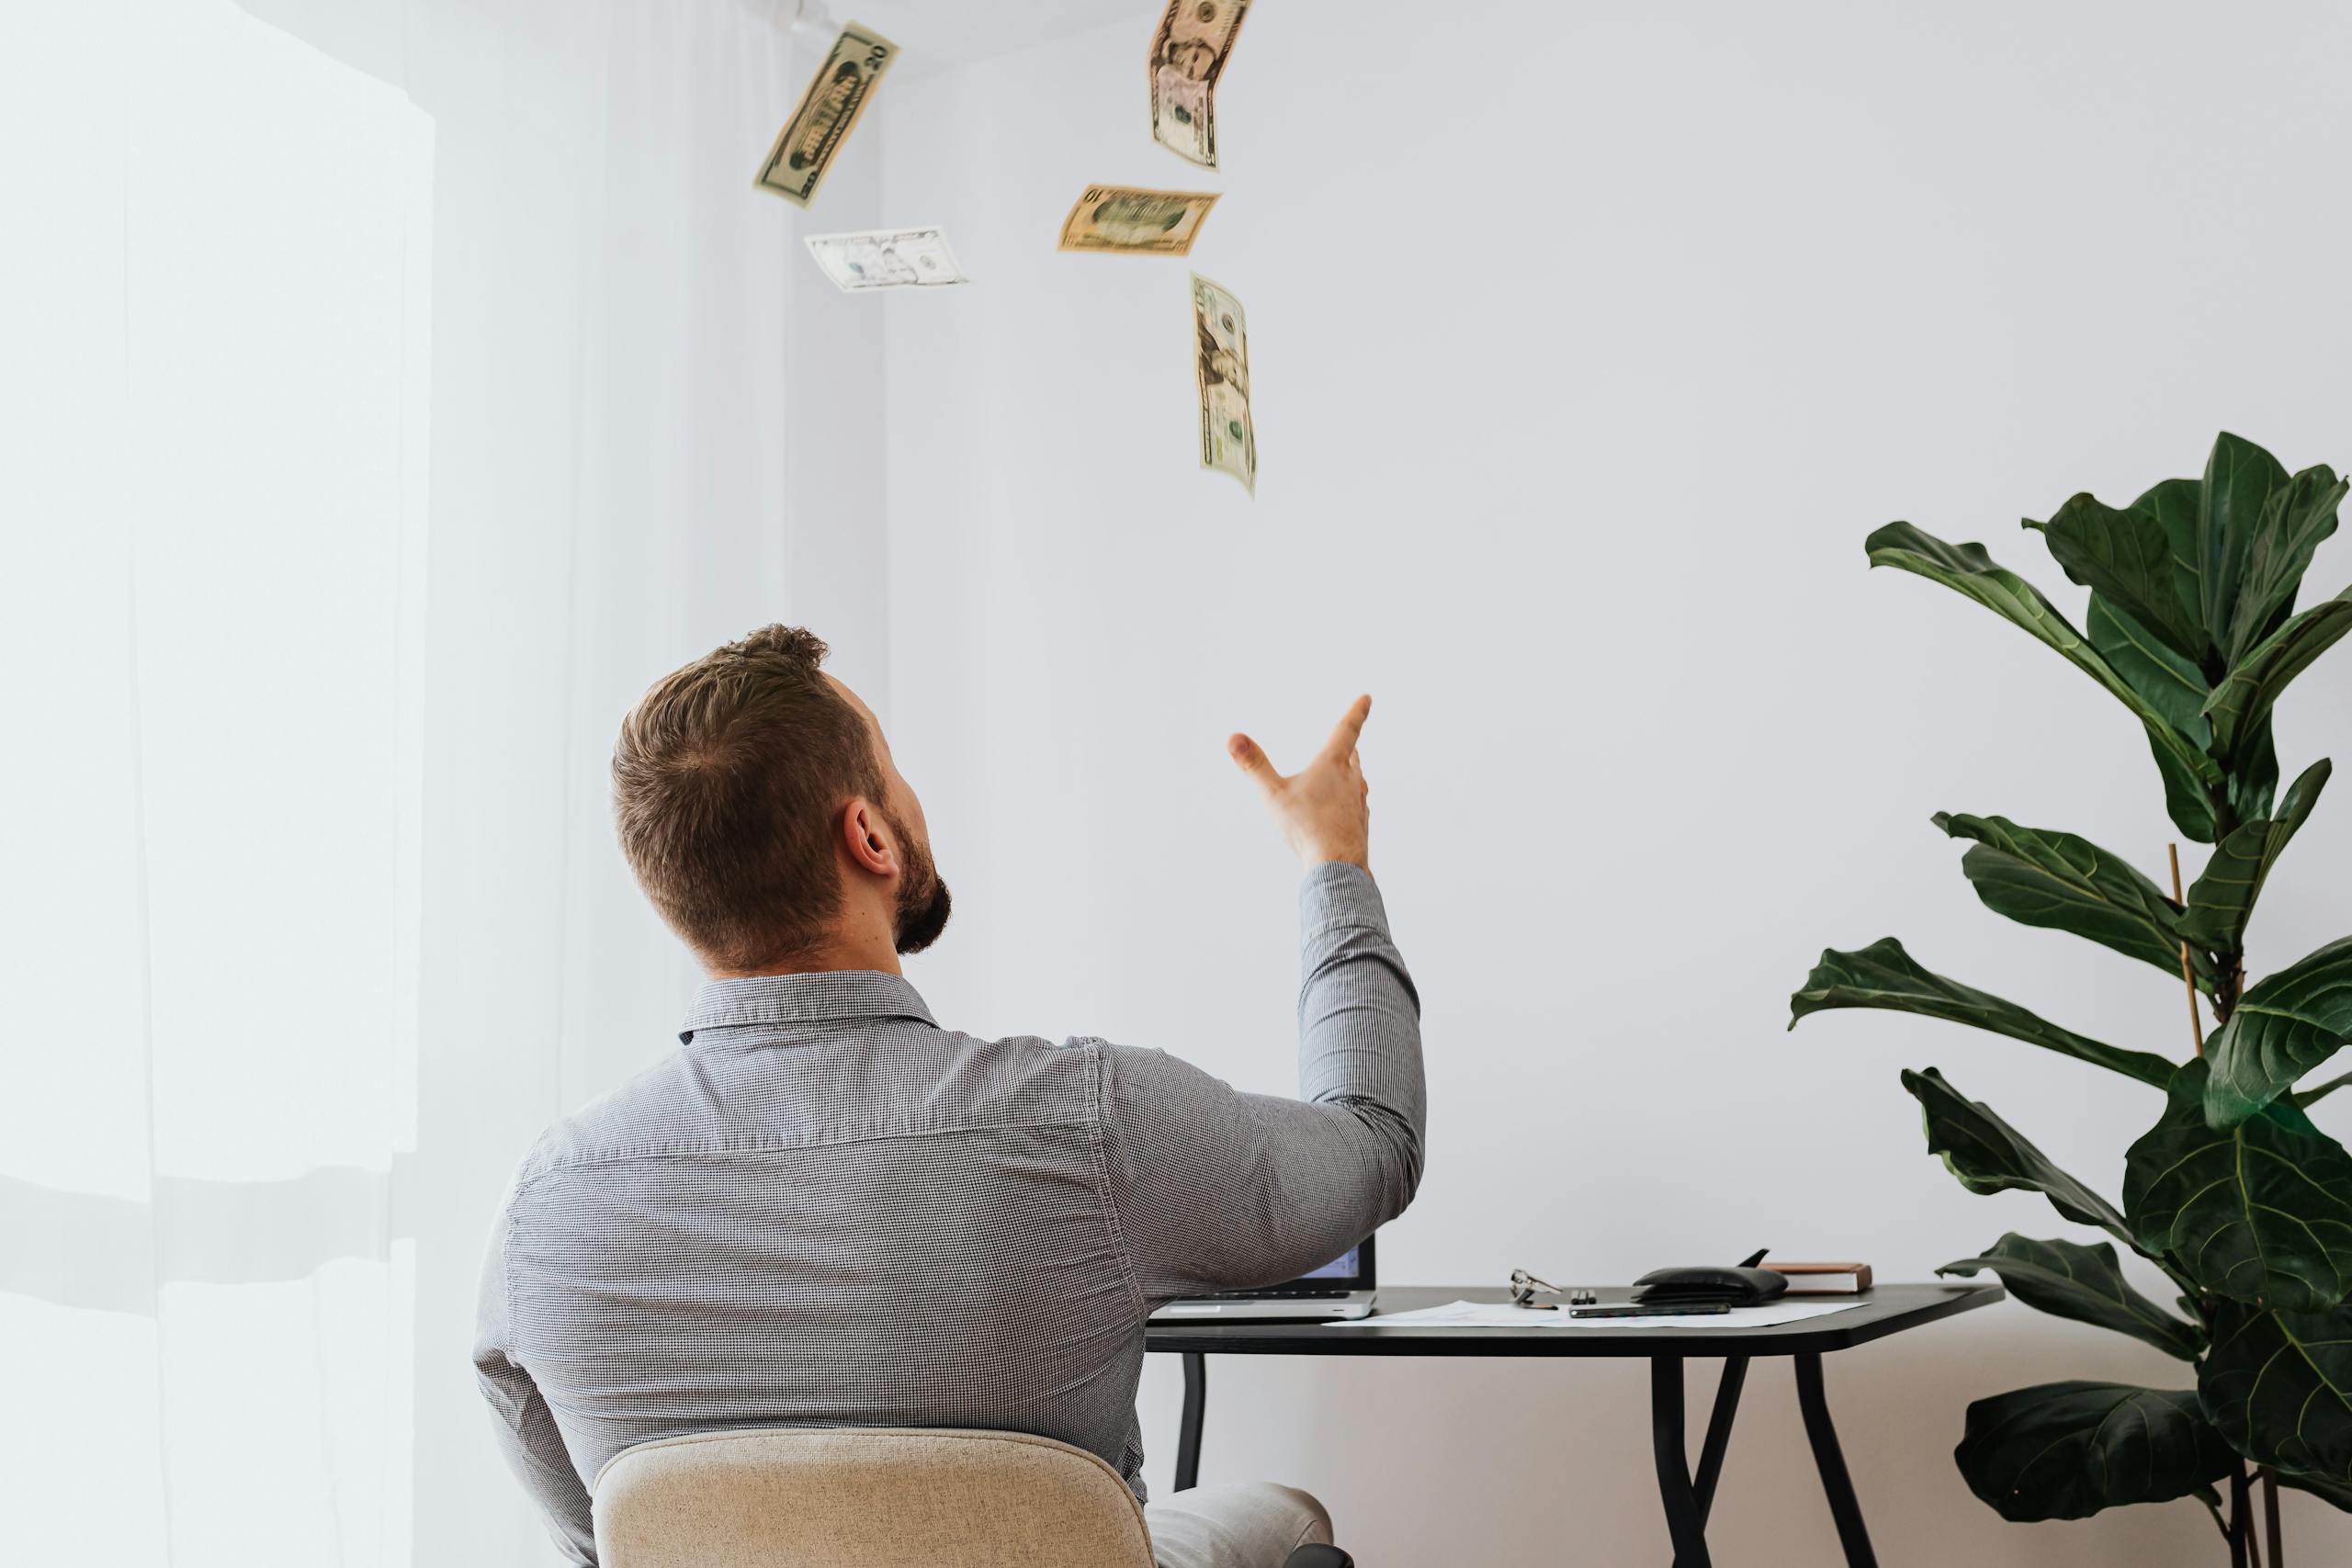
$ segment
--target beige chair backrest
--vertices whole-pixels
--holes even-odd
[[[1153,1568],[1141,1507],[1117,1473],[1092,1453],[1047,1438],[1011,1433],[869,1428],[769,1428],[709,1434],[649,1442],[619,1453],[602,1469],[594,1486],[594,1527],[601,1568]]]

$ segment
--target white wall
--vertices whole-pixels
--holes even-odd
[[[2200,463],[2224,425],[2301,465],[2351,462],[2342,181],[2352,18],[2326,5],[1932,8],[1823,4],[1623,6],[1267,5],[1249,23],[1218,102],[1226,170],[1202,176],[1148,142],[1141,91],[1149,17],[937,75],[881,100],[885,219],[946,224],[973,286],[887,302],[890,731],[959,899],[956,930],[914,975],[944,1018],[978,1032],[1095,1032],[1174,1050],[1250,1089],[1291,1086],[1292,870],[1219,746],[1236,726],[1298,759],[1358,688],[1374,692],[1374,863],[1425,998],[1433,1126],[1423,1195],[1383,1241],[1394,1281],[1498,1283],[1513,1265],[1577,1282],[1747,1252],[1871,1258],[1886,1280],[1918,1279],[2009,1230],[2065,1234],[2038,1199],[1969,1197],[1926,1155],[1897,1068],[1935,1064],[2112,1193],[2154,1094],[2029,1048],[1893,1015],[1838,1014],[1784,1035],[1785,1000],[1818,951],[1898,932],[1925,962],[2120,1044],[2183,1051],[2180,991],[2152,969],[1978,908],[1929,813],[1971,809],[2084,832],[2157,870],[2170,830],[2137,728],[2087,682],[1994,617],[1917,579],[1864,571],[1862,536],[1893,517],[1989,545],[2075,611],[2081,599],[2015,524],[2087,487],[2113,502]],[[1215,1368],[1204,1474],[1291,1477],[1326,1495],[1368,1568],[1521,1551],[1583,1562],[1663,1559],[1638,1363],[1265,1361]],[[1948,1461],[1969,1398],[2061,1376],[2182,1381],[2155,1353],[2012,1306],[1834,1359],[1831,1390],[1882,1557],[1905,1562],[2209,1564],[2220,1547],[2193,1503],[2040,1529],[2006,1526],[1969,1497]],[[1056,254],[1056,227],[1084,183],[1227,189],[1192,262],[1245,301],[1263,464],[1257,500],[1194,465],[1185,262]],[[1731,1453],[1715,1531],[1747,1564],[1817,1565],[1836,1552],[1781,1367],[1760,1367]],[[2305,830],[2255,928],[2264,968],[2342,932],[2352,794]],[[2338,654],[2281,707],[2285,762],[2352,751],[2352,656]],[[1174,1369],[1154,1363],[1145,1414],[1159,1487],[1173,1449]],[[2290,1498],[2299,1561],[2352,1545],[2345,1521]],[[2352,545],[2323,551],[2313,590],[2352,581]]]

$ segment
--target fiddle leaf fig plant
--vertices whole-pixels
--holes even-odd
[[[2352,629],[2352,589],[2300,611],[2295,606],[2316,547],[2335,532],[2348,483],[2324,464],[2291,475],[2261,446],[2223,433],[2198,479],[2166,479],[2120,510],[2084,492],[2026,525],[2089,600],[2082,627],[1976,543],[1952,545],[1899,521],[1868,536],[1869,562],[1921,575],[1971,598],[2056,651],[2120,703],[2144,732],[2174,825],[2211,852],[2183,897],[2089,839],[1993,815],[1938,813],[1934,826],[1966,845],[1960,870],[1986,908],[2021,924],[2070,933],[2141,962],[2210,1012],[2211,1028],[2188,1057],[2106,1043],[1920,965],[1893,936],[1851,952],[1827,951],[1792,1000],[1792,1022],[1826,1010],[1877,1009],[1934,1017],[2050,1050],[2162,1094],[2150,1130],[2125,1153],[2119,1203],[2055,1165],[2020,1132],[1931,1068],[1901,1074],[1922,1110],[1928,1146],[1970,1191],[2038,1190],[2065,1221],[2107,1233],[2099,1242],[2007,1235],[1941,1273],[1996,1277],[2027,1306],[2130,1337],[2188,1365],[2192,1387],[2154,1388],[2073,1381],[2012,1390],[1973,1404],[1954,1461],[1974,1495],[2012,1521],[2078,1518],[2123,1504],[2199,1498],[2211,1512],[2237,1564],[2254,1553],[2250,1479],[2267,1479],[2273,1536],[2278,1486],[2305,1491],[2352,1512],[2352,1156],[2306,1112],[2352,1075],[2304,1084],[2352,1041],[2352,936],[2245,983],[2246,936],[2262,892],[2330,780],[2330,762],[2313,761],[2281,794],[2271,714],[2282,691]],[[2177,1312],[2125,1279],[2119,1243],[2178,1290]]]

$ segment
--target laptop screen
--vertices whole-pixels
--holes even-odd
[[[1337,1279],[1352,1279],[1357,1273],[1361,1247],[1352,1247],[1339,1258],[1299,1277],[1303,1280],[1315,1280]]]
[[[1374,1287],[1374,1238],[1367,1237],[1364,1241],[1329,1262],[1272,1290],[1277,1292],[1296,1285],[1310,1284],[1329,1288],[1337,1287],[1351,1290],[1369,1290]],[[1243,1292],[1244,1295],[1257,1293]]]

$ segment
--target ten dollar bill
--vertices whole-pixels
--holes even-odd
[[[1136,188],[1093,186],[1085,190],[1064,223],[1058,244],[1059,250],[1184,255],[1189,253],[1199,228],[1219,194],[1172,192]]]
[[[858,23],[845,24],[827,57],[773,145],[755,179],[755,185],[806,209],[899,48]]]

